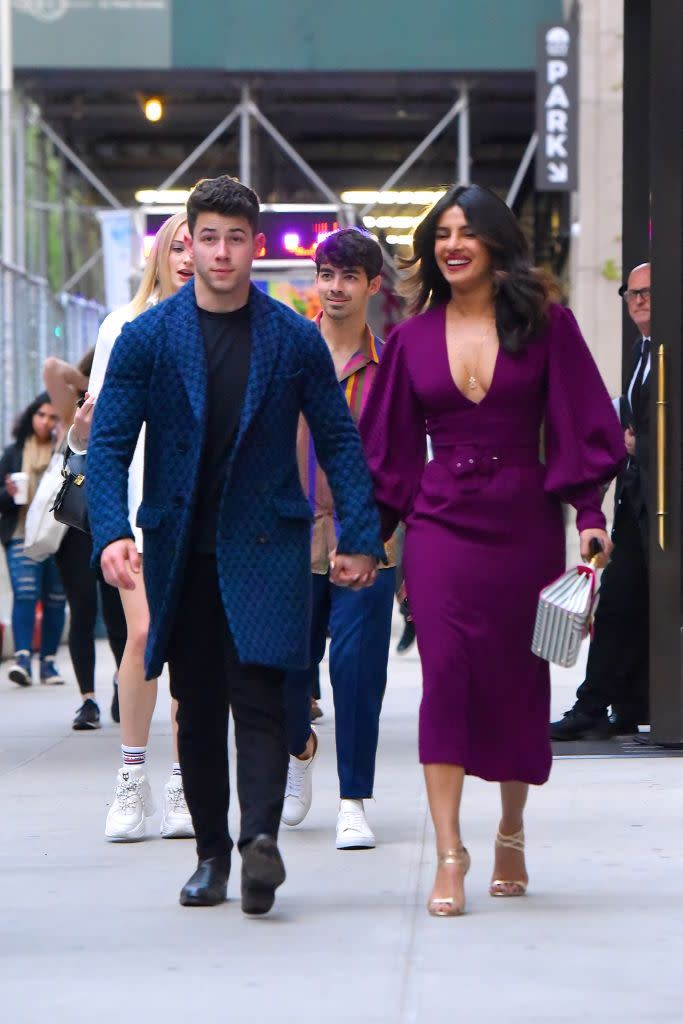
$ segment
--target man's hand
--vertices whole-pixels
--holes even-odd
[[[120,589],[131,590],[135,589],[136,583],[131,573],[139,575],[141,568],[141,559],[134,542],[129,538],[123,538],[108,545],[103,551],[101,557],[101,569],[107,583]]]
[[[330,563],[330,581],[338,586],[347,586],[355,590],[370,586],[375,582],[377,571],[377,563],[374,557],[366,555],[351,555],[335,553]]]
[[[613,543],[607,532],[602,529],[593,528],[580,531],[580,550],[581,556],[584,562],[590,561],[593,556],[590,553],[590,543],[593,538],[597,539],[600,543],[602,548],[602,553],[596,557],[596,568],[603,568],[607,565],[614,547]]]
[[[624,436],[624,440],[627,452],[628,452],[629,456],[635,456],[636,450],[636,437],[632,428],[628,427],[625,431]]]
[[[79,447],[86,449],[91,429],[93,416],[94,412],[95,398],[87,394],[83,405],[76,409],[73,425],[74,443],[77,443]]]

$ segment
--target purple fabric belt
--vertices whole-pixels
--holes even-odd
[[[433,445],[434,461],[445,466],[454,477],[470,483],[473,489],[477,489],[483,479],[487,479],[498,470],[508,466],[531,466],[540,464],[538,445],[488,445],[475,442],[458,442],[453,444]]]

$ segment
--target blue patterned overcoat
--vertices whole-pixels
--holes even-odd
[[[309,661],[310,603],[310,508],[300,486],[295,447],[298,417],[302,411],[310,425],[319,459],[329,478],[342,527],[337,551],[383,556],[377,511],[359,439],[324,341],[314,325],[252,286],[249,299],[252,347],[249,374],[238,433],[229,462],[219,512],[216,554],[222,601],[241,661],[291,669],[306,667]],[[158,675],[164,663],[171,628],[182,630],[182,622],[174,623],[187,558],[206,423],[207,387],[205,354],[192,281],[173,296],[126,325],[115,345],[97,403],[88,453],[87,489],[96,565],[104,548],[117,539],[132,536],[127,503],[128,468],[142,424],[146,424],[144,493],[136,518],[144,537],[144,580],[152,619],[145,658],[148,679]]]

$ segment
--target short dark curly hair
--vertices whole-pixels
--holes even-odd
[[[382,249],[375,239],[366,232],[356,227],[340,228],[333,232],[318,245],[315,251],[316,272],[319,273],[321,266],[325,263],[337,268],[363,267],[369,282],[382,272],[383,262]]]
[[[222,175],[218,177],[202,179],[196,184],[187,201],[187,221],[190,235],[193,234],[198,215],[202,212],[215,212],[223,216],[240,216],[245,218],[251,226],[253,233],[257,232],[260,207],[259,198],[253,190],[243,184],[239,180],[228,175]]]

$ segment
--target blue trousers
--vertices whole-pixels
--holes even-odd
[[[15,650],[32,650],[36,602],[41,599],[43,604],[43,614],[40,658],[53,657],[59,644],[65,621],[65,596],[61,580],[54,557],[50,556],[42,562],[37,563],[24,556],[22,539],[12,539],[6,547],[6,556],[13,594],[12,625]]]
[[[335,707],[335,731],[340,797],[350,799],[370,798],[373,792],[380,712],[386,684],[395,578],[395,568],[380,570],[374,586],[357,591],[333,585],[327,575],[312,574],[313,608],[311,638],[311,667],[306,670],[288,673],[285,678],[285,696],[290,754],[298,755],[303,752],[311,732],[310,719],[310,701],[317,669],[325,653],[328,629],[331,637],[329,667]]]

